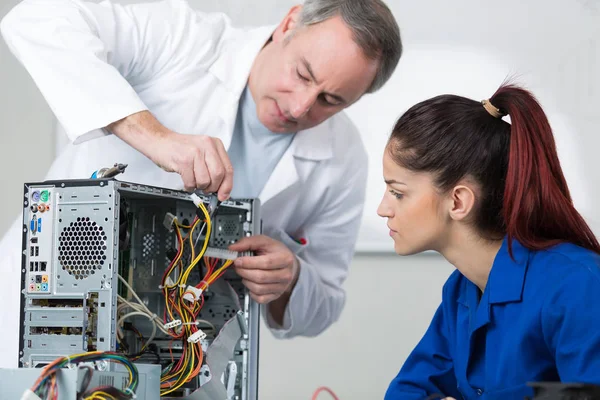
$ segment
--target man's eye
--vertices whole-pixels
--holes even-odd
[[[306,81],[310,80],[309,79],[301,74],[296,68],[297,77],[298,76],[301,80]]]
[[[341,103],[340,102],[325,95],[322,95],[321,97],[321,101],[325,104],[329,106],[337,106]]]

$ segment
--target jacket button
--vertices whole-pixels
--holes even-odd
[[[483,390],[481,389],[477,389],[476,392],[478,396],[481,396],[483,394]]]

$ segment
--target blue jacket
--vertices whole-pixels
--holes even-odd
[[[590,251],[571,244],[561,244],[544,251],[530,251],[513,240],[514,261],[509,257],[506,238],[495,259],[484,293],[479,297],[480,290],[457,270],[450,276],[443,289],[442,302],[424,336],[410,355],[387,391],[385,400],[423,399],[435,393],[460,399],[479,399],[494,400],[521,399],[534,393],[526,383],[536,381],[582,382],[600,384],[600,256]]]

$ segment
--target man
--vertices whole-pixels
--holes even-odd
[[[3,19],[0,28],[9,48],[29,72],[72,142],[56,159],[46,178],[85,178],[100,167],[118,162],[130,165],[122,179],[168,188],[218,192],[219,197],[260,197],[266,235],[243,239],[231,248],[238,251],[253,250],[258,256],[236,259],[235,267],[254,299],[265,305],[266,322],[277,337],[315,336],[337,319],[344,305],[343,282],[346,278],[361,218],[367,174],[366,154],[356,129],[342,111],[366,93],[379,89],[393,73],[402,51],[398,27],[389,9],[379,0],[307,0],[303,6],[293,6],[278,26],[244,30],[233,29],[225,15],[196,12],[184,0],[174,0],[124,6],[106,2],[97,4],[74,0],[24,0]],[[0,246],[1,254],[13,255],[1,263],[8,300],[2,307],[7,325],[14,326],[17,322],[20,224],[18,220]],[[8,357],[16,347],[16,336],[3,341]]]

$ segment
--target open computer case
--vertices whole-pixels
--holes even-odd
[[[232,199],[217,203],[215,196],[184,192],[109,179],[51,181],[25,184],[22,238],[21,311],[19,370],[2,372],[2,381],[15,386],[32,383],[43,367],[59,357],[95,351],[121,353],[134,362],[139,374],[136,397],[148,399],[167,398],[257,400],[259,308],[250,298],[235,271],[227,267],[237,255],[227,250],[228,246],[243,237],[261,233],[260,204],[257,199]],[[103,384],[123,388],[127,385],[127,374],[118,364],[96,362],[92,378],[74,364],[61,373],[58,386],[62,398],[68,399],[70,391],[81,391],[82,380],[93,380],[86,385]]]

